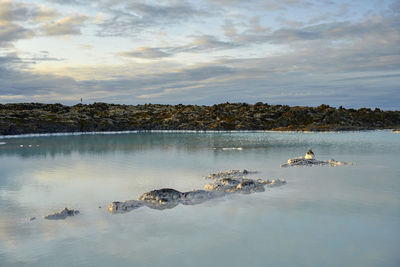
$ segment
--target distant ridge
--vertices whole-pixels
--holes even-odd
[[[292,131],[340,131],[386,129],[400,129],[400,111],[383,111],[377,108],[373,110],[366,108],[355,109],[335,108],[324,104],[317,107],[308,107],[280,105],[272,105],[259,102],[253,105],[242,103],[225,103],[209,106],[187,105],[166,105],[156,104],[134,105],[121,105],[102,103],[83,105],[67,106],[60,104],[22,103],[14,104],[0,104],[0,135],[10,135],[34,133],[51,133],[105,131],[158,130],[263,130]]]

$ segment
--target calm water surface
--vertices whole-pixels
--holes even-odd
[[[370,132],[324,133],[145,133],[113,135],[69,136],[0,139],[0,266],[400,266],[400,135],[385,131]],[[203,178],[206,174],[230,169],[246,169],[260,171],[255,177],[286,178],[286,185],[250,195],[233,195],[194,206],[179,205],[172,209],[159,211],[144,207],[125,214],[112,215],[108,213],[106,207],[111,201],[135,199],[141,194],[150,190],[168,187],[183,191],[203,188],[208,181]],[[285,168],[278,167],[289,158],[303,155],[311,147],[319,160],[331,159],[356,162],[356,166]],[[41,217],[65,207],[80,209],[81,215],[58,221],[46,221]],[[241,147],[243,150],[221,150],[228,147]],[[34,215],[37,219],[29,222]]]

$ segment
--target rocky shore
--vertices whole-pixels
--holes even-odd
[[[253,105],[242,103],[226,103],[209,106],[187,105],[164,105],[156,104],[134,105],[121,105],[101,103],[96,103],[87,105],[79,104],[72,106],[57,104],[24,103],[14,104],[0,104],[0,135],[9,135],[35,133],[49,133],[103,131],[150,130],[268,130],[287,131],[291,130],[298,131],[336,131],[386,129],[400,129],[400,111],[383,111],[377,108],[373,110],[366,108],[356,109],[335,108],[324,104],[317,107],[307,107],[279,105],[271,105],[259,102]]]

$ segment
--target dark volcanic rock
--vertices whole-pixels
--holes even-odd
[[[321,105],[317,107],[293,107],[278,105],[270,105],[259,102],[254,105],[243,103],[226,103],[210,106],[184,105],[162,105],[156,104],[134,105],[120,105],[101,103],[96,103],[88,105],[79,104],[74,106],[66,106],[59,104],[24,103],[18,104],[0,104],[0,135],[38,133],[101,131],[148,130],[290,130],[313,131],[333,131],[356,130],[385,129],[400,128],[400,111],[384,111],[377,109],[362,108],[357,110],[331,107],[327,105]]]
[[[138,200],[148,202],[157,202],[162,203],[170,201],[174,201],[178,199],[182,196],[182,193],[174,189],[164,188],[165,189],[154,190],[144,194],[138,198]]]
[[[194,190],[186,192],[181,192],[174,189],[166,188],[153,190],[142,195],[136,200],[129,200],[121,202],[117,201],[112,202],[108,207],[108,211],[112,213],[124,213],[145,206],[150,208],[159,210],[170,209],[180,204],[187,205],[196,205],[220,197],[230,194],[237,193],[247,194],[265,191],[264,187],[266,186],[271,187],[283,185],[287,182],[283,179],[275,179],[270,181],[269,179],[258,179],[256,180],[245,178],[249,173],[255,173],[244,170],[228,170],[230,171],[214,173],[207,176],[207,178],[213,180],[213,183],[205,185],[205,190]]]
[[[59,220],[67,218],[69,216],[74,216],[80,213],[78,210],[71,209],[65,208],[64,209],[58,212],[44,216],[44,219],[51,220]]]

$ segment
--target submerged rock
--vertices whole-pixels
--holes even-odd
[[[210,174],[205,178],[212,179],[219,179],[228,178],[233,179],[240,178],[244,178],[246,175],[251,174],[258,173],[254,171],[249,171],[245,169],[243,170],[230,170],[223,172],[219,172]]]
[[[112,213],[122,213],[127,212],[132,210],[143,206],[143,204],[141,201],[133,200],[130,200],[121,202],[116,201],[111,203],[108,207],[108,211]]]
[[[53,220],[65,219],[66,218],[69,216],[74,216],[80,213],[78,212],[80,211],[71,209],[65,208],[64,209],[60,211],[53,214],[48,215],[44,216],[44,219]]]
[[[244,170],[228,170],[230,171],[214,173],[207,176],[207,178],[212,179],[213,182],[205,186],[205,190],[195,190],[186,192],[182,192],[168,188],[153,190],[142,195],[136,200],[132,200],[121,202],[112,202],[108,207],[109,213],[124,213],[143,206],[146,206],[153,209],[170,209],[180,204],[187,205],[196,205],[212,199],[224,196],[228,194],[237,193],[242,193],[246,194],[265,191],[264,186],[278,186],[286,183],[285,179],[277,179],[273,180],[265,179],[266,180],[259,179],[255,180],[246,178],[244,177],[251,172]]]
[[[193,205],[200,204],[213,198],[217,197],[218,194],[216,194],[213,192],[208,191],[204,190],[195,190],[191,191],[182,193],[181,199],[181,203],[185,205]]]
[[[299,157],[291,159],[288,159],[287,163],[281,165],[280,167],[288,167],[295,166],[293,167],[306,166],[316,166],[314,165],[320,166],[324,166],[328,165],[332,167],[348,165],[354,165],[354,163],[350,162],[345,162],[337,161],[333,159],[326,161],[315,160],[315,156],[311,149],[306,153],[305,157]]]

